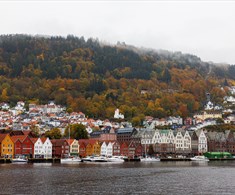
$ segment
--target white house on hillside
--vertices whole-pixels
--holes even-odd
[[[117,119],[124,119],[124,115],[119,112],[119,109],[116,109],[115,111],[114,118]]]

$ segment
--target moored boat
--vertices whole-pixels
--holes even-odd
[[[150,157],[144,157],[146,158],[141,158],[141,162],[160,162],[160,158]]]
[[[27,163],[28,161],[29,160],[23,157],[19,157],[21,156],[11,159],[11,162],[14,163]]]
[[[77,157],[70,157],[66,158],[61,159],[61,161],[59,162],[64,163],[76,163],[81,162],[81,159]]]
[[[81,162],[108,162],[107,158],[102,156],[88,156],[83,158],[82,157]]]
[[[209,161],[209,159],[207,157],[203,156],[195,156],[189,159],[192,161]]]
[[[124,157],[122,156],[110,156],[112,157],[108,157],[107,160],[109,162],[124,162]]]
[[[95,157],[91,157],[91,162],[108,162],[107,158],[102,156],[93,156]]]

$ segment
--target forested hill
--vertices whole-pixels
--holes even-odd
[[[0,38],[0,90],[1,94],[0,101],[8,102],[13,104],[20,100],[30,102],[45,103],[49,100],[54,100],[59,104],[67,105],[71,110],[83,112],[90,116],[104,118],[113,116],[114,109],[118,107],[129,119],[138,119],[145,115],[151,115],[157,117],[161,117],[169,115],[179,115],[184,116],[189,115],[200,109],[205,99],[205,92],[211,92],[214,101],[220,103],[222,96],[227,91],[221,91],[219,86],[225,84],[233,84],[235,77],[235,66],[220,67],[207,63],[203,62],[196,56],[178,52],[158,51],[137,48],[120,43],[114,46],[101,44],[98,40],[92,39],[86,40],[82,37],[67,36],[66,38],[60,37],[50,37],[19,35],[2,35]]]

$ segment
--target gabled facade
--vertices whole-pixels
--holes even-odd
[[[204,153],[208,151],[207,138],[203,130],[199,130],[198,132],[197,130],[198,142],[198,152],[202,154],[203,153]]]
[[[9,134],[0,134],[0,153],[1,151],[0,156],[3,157],[8,158],[12,158],[14,154],[14,144]]]
[[[79,156],[79,144],[78,140],[74,139],[70,139],[70,154],[75,156]]]
[[[41,138],[43,145],[43,153],[42,151],[44,158],[52,158],[52,144],[49,138]]]
[[[86,155],[89,156],[96,155],[100,155],[101,147],[100,143],[96,140],[88,140],[88,144],[86,146]]]
[[[96,141],[93,146],[94,155],[100,155],[101,146],[99,142],[100,141]]]
[[[119,141],[118,143],[117,141],[113,143],[113,154],[114,156],[118,156],[121,155],[120,146]]]
[[[66,139],[53,139],[52,141],[51,139],[52,147],[52,156],[58,158],[64,158],[68,156],[69,154],[69,144]]]
[[[155,152],[156,153],[161,155],[164,156],[168,154],[172,154],[175,153],[175,137],[172,130],[156,130],[156,131],[153,138],[154,139],[153,143],[154,143],[153,147]]]
[[[198,137],[195,131],[191,132],[191,151],[194,156],[197,155],[198,155]]]
[[[107,154],[105,155],[109,156],[113,156],[113,144],[115,143],[109,142],[107,146]]]
[[[191,137],[188,131],[186,131],[182,134],[184,134],[183,141],[183,149],[184,153],[191,153]]]
[[[40,138],[31,138],[32,142],[33,140],[34,146],[34,151],[33,158],[41,158],[45,157],[43,155],[43,143]]]
[[[130,158],[134,158],[136,156],[135,152],[136,148],[135,144],[132,142],[131,142],[128,147],[128,155]]]
[[[32,158],[34,154],[34,144],[30,137],[27,135],[16,135],[11,137],[14,143],[14,156],[22,155],[28,157],[28,158]]]
[[[106,142],[103,142],[101,145],[101,153],[100,151],[101,156],[106,156],[107,154],[107,146]]]
[[[129,152],[128,148],[128,144],[125,142],[123,142],[120,146],[120,154],[123,156],[128,156],[129,154],[129,153],[128,150]]]
[[[88,143],[84,141],[79,140],[79,156],[84,157],[88,156],[87,155],[86,150],[86,146]]]
[[[31,139],[34,143],[34,153],[33,157],[36,158],[52,158],[52,144],[49,138],[31,138]]]
[[[232,130],[229,130],[225,131],[226,136],[226,140],[227,152],[228,152],[234,155],[235,153],[235,141],[234,132],[230,131]]]

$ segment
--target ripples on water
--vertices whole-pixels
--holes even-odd
[[[209,194],[235,194],[235,162],[218,162],[157,162],[153,163],[129,162],[121,164],[94,164],[84,163],[67,165],[55,164],[0,164],[0,171],[1,175],[0,186],[0,194],[168,194]]]

